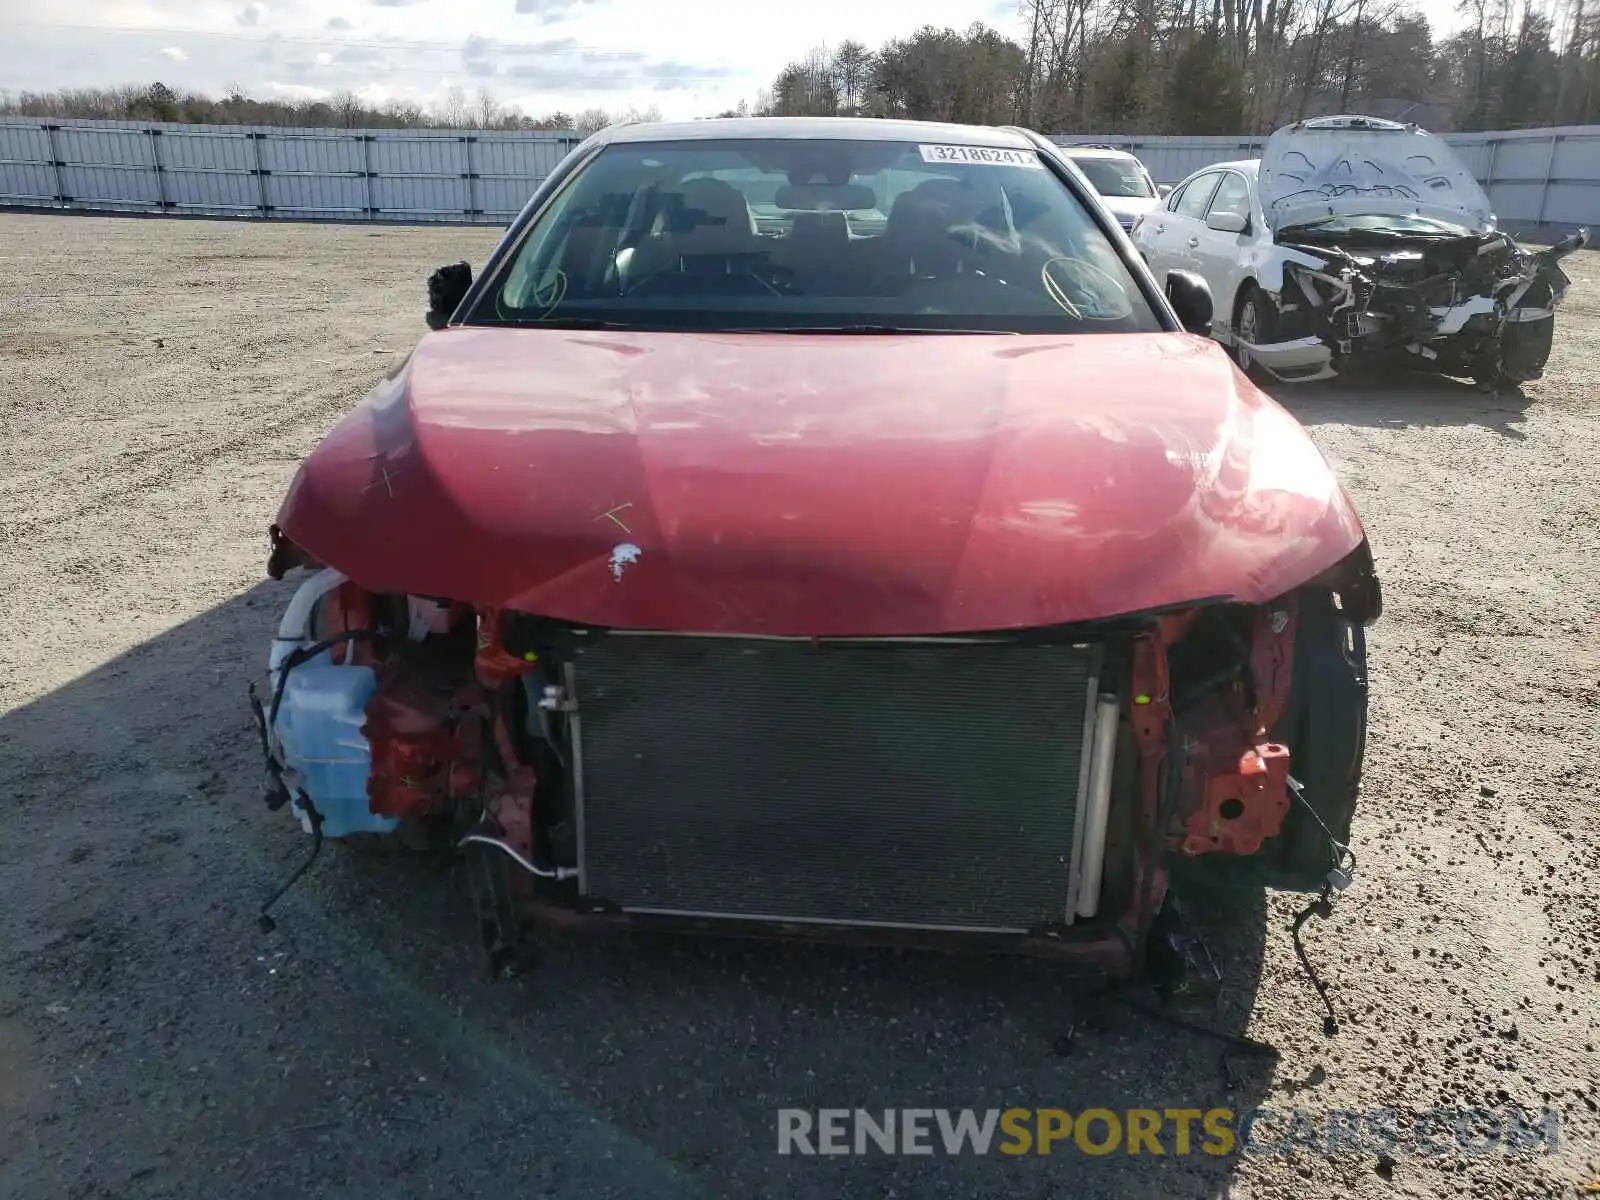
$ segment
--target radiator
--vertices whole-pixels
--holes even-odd
[[[613,633],[582,645],[574,654],[581,889],[589,897],[628,911],[793,922],[1019,932],[1066,921],[1075,825],[1084,788],[1098,655],[1094,646],[933,640],[823,642]]]

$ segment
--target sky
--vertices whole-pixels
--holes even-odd
[[[258,98],[324,96],[346,88],[377,104],[395,97],[431,107],[458,85],[472,98],[487,87],[499,101],[534,115],[599,106],[614,111],[655,106],[669,119],[705,116],[753,97],[782,67],[817,44],[853,39],[873,46],[925,24],[963,28],[980,19],[1012,37],[1021,33],[1016,0],[800,0],[774,8],[736,0],[0,0],[0,89],[18,91],[161,81],[174,89],[220,94],[233,85]],[[1421,7],[1438,28],[1455,24],[1452,0],[1423,0]]]

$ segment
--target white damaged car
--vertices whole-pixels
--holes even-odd
[[[1216,164],[1192,173],[1133,228],[1132,238],[1159,280],[1174,270],[1194,271],[1207,280],[1217,305],[1212,335],[1231,348],[1240,367],[1286,381],[1325,379],[1367,365],[1408,365],[1471,378],[1484,388],[1509,388],[1540,377],[1551,350],[1555,310],[1569,284],[1558,261],[1588,242],[1587,228],[1544,250],[1528,251],[1499,229],[1487,194],[1442,140],[1416,126],[1356,115],[1311,119],[1280,129],[1269,138],[1260,159]]]

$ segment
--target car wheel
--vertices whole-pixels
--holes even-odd
[[[1240,370],[1253,377],[1261,377],[1262,371],[1241,342],[1257,344],[1270,338],[1274,314],[1264,295],[1255,287],[1247,284],[1240,294],[1234,312],[1232,354]]]

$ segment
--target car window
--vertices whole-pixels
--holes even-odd
[[[1072,190],[1030,149],[972,150],[887,141],[753,138],[610,144],[578,169],[532,223],[467,322],[708,330],[797,330],[848,327],[999,332],[1156,331],[1162,325],[1119,252]]]
[[[1243,176],[1235,172],[1225,172],[1210,205],[1209,213],[1232,213],[1248,219],[1251,211],[1248,182]]]
[[[1101,196],[1117,198],[1148,198],[1156,195],[1138,160],[1127,159],[1075,157],[1074,162]]]
[[[1209,202],[1218,182],[1218,173],[1212,172],[1197,177],[1188,184],[1180,198],[1173,206],[1173,210],[1176,214],[1197,219],[1203,219],[1208,207]]]

